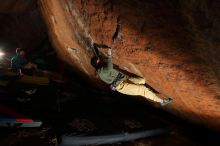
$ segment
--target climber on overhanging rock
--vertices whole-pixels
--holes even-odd
[[[92,65],[95,69],[101,80],[110,85],[110,86],[113,91],[117,91],[123,94],[131,95],[136,96],[141,96],[154,102],[156,102],[163,106],[164,106],[172,102],[172,98],[167,98],[165,99],[161,97],[157,94],[152,91],[146,86],[145,79],[140,77],[133,77],[126,75],[123,73],[113,68],[112,57],[112,49],[104,45],[98,46],[96,43],[94,46],[94,50],[95,56],[91,59],[91,63]],[[98,47],[103,48],[108,48],[107,55],[106,55],[100,51],[99,51]]]

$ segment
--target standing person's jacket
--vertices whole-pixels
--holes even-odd
[[[22,68],[28,63],[28,59],[25,57],[14,56],[11,60],[11,68],[18,70]]]
[[[120,82],[126,79],[126,76],[122,73],[117,70],[116,71],[113,67],[112,58],[111,56],[107,56],[100,52],[99,54],[102,58],[106,64],[106,65],[103,66],[98,69],[97,68],[97,72],[101,80],[108,84],[115,84],[112,86],[117,86]]]

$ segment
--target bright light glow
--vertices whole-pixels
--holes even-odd
[[[4,56],[5,54],[2,52],[0,52],[0,58]]]

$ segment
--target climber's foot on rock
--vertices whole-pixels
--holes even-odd
[[[169,98],[163,100],[160,104],[161,106],[165,106],[169,104],[173,101],[173,99],[169,97]]]

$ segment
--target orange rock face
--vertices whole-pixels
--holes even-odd
[[[71,65],[76,70],[95,83],[97,80],[95,76],[94,71],[90,64],[90,60],[93,55],[92,47],[93,43],[104,44],[113,48],[113,55],[114,63],[122,69],[144,77],[147,83],[160,93],[174,98],[174,102],[163,109],[188,120],[214,129],[220,131],[220,61],[220,41],[219,9],[220,5],[218,0],[211,1],[207,0],[196,1],[190,0],[183,1],[161,0],[63,0],[40,0],[39,5],[48,27],[50,37],[60,57]]]

